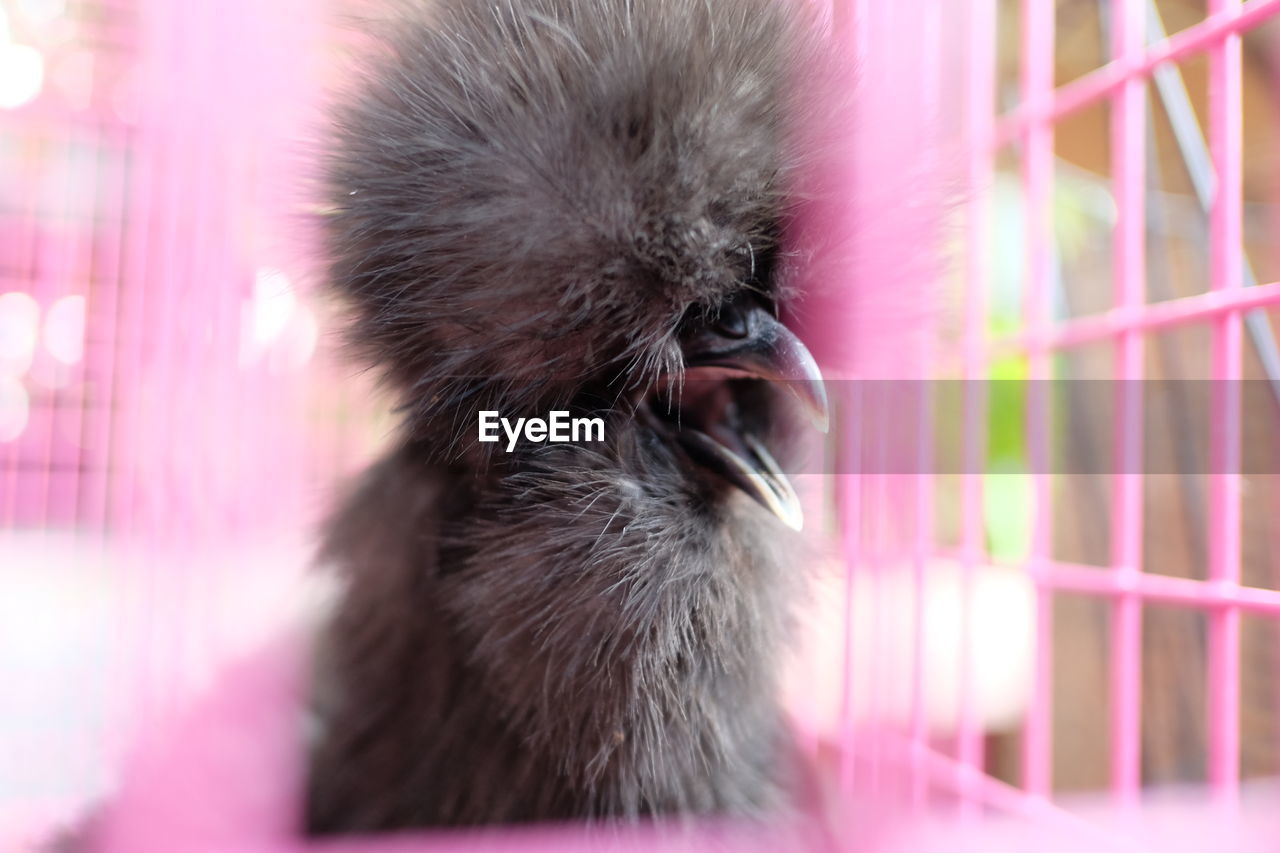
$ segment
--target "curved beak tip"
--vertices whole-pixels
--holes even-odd
[[[811,424],[824,435],[830,432],[830,421],[829,406],[824,383],[820,376],[815,379],[810,379],[805,383],[807,394],[800,394],[802,401],[806,404],[806,408]]]

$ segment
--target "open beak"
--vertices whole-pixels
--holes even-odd
[[[828,428],[828,404],[821,373],[811,353],[797,337],[762,306],[752,303],[731,306],[732,317],[697,327],[681,340],[687,382],[700,382],[721,379],[751,378],[780,383],[804,407],[814,425],[825,433]],[[676,437],[693,458],[756,500],[794,530],[803,528],[803,514],[797,493],[762,440],[749,432],[734,414],[733,402],[727,389],[718,394],[709,391],[702,394],[705,403],[700,417],[682,418]]]

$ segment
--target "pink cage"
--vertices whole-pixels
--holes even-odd
[[[1271,326],[1280,310],[1275,140],[1280,138],[1280,0],[845,0],[831,4],[832,35],[858,58],[859,126],[830,175],[854,201],[825,215],[855,234],[856,251],[824,271],[848,290],[813,325],[838,385],[839,416],[823,469],[802,477],[833,542],[789,691],[819,778],[820,833],[750,839],[754,845],[865,849],[1207,849],[1275,849],[1280,821],[1280,550],[1275,547],[1280,358]],[[0,671],[0,843],[28,844],[99,796],[123,793],[127,824],[114,849],[311,849],[291,836],[286,718],[295,688],[289,649],[271,645],[303,608],[309,528],[335,483],[370,456],[391,427],[364,379],[336,357],[305,243],[305,138],[346,43],[328,22],[357,4],[292,0],[0,0]],[[593,848],[592,838],[570,831],[352,841],[349,849]],[[198,770],[183,775],[151,752],[126,761],[140,735],[199,724]],[[226,757],[245,730],[271,744],[254,765]],[[225,673],[228,660],[276,647],[275,665],[254,656]],[[233,787],[221,812],[190,807]],[[886,287],[872,295],[856,283],[873,273]],[[902,309],[922,298],[935,307],[922,318]],[[638,833],[638,848],[674,844]],[[715,843],[747,846],[731,831]]]

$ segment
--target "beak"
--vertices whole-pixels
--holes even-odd
[[[814,426],[825,434],[829,428],[829,409],[822,374],[812,354],[799,338],[764,308],[753,305],[742,313],[746,332],[741,338],[730,340],[713,328],[705,328],[690,336],[683,344],[685,367],[707,378],[717,373],[727,378],[758,378],[780,383],[801,403]]]
[[[699,379],[759,378],[782,384],[801,403],[814,425],[825,434],[829,426],[828,403],[821,373],[813,357],[798,337],[758,304],[729,306],[730,315],[692,330],[682,340],[686,376]],[[803,514],[797,493],[763,442],[721,411],[715,414],[683,422],[677,437],[693,459],[726,479],[761,504],[794,530],[803,529]]]

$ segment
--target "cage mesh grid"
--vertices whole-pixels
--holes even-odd
[[[1032,380],[1052,378],[1054,355],[1099,341],[1114,346],[1119,398],[1115,408],[1110,560],[1105,569],[1055,560],[1051,554],[1052,492],[1048,473],[1033,473],[1036,513],[1026,571],[1036,587],[1037,607],[1034,678],[1023,738],[1017,798],[1025,807],[1040,807],[1052,794],[1052,606],[1055,597],[1070,592],[1106,601],[1110,618],[1110,787],[1118,803],[1136,803],[1141,787],[1142,620],[1145,606],[1166,603],[1208,615],[1208,783],[1216,796],[1230,802],[1238,796],[1240,776],[1240,616],[1245,611],[1276,619],[1280,591],[1241,585],[1241,444],[1240,397],[1246,312],[1280,304],[1277,284],[1245,285],[1242,233],[1241,38],[1280,10],[1275,2],[1210,2],[1206,19],[1169,37],[1152,38],[1147,28],[1156,5],[1142,0],[1123,0],[1103,5],[1111,26],[1111,61],[1060,87],[1054,83],[1055,4],[1030,0],[1021,4],[1019,104],[1001,117],[993,107],[995,3],[969,2],[969,74],[967,81],[969,136],[968,276],[962,370],[967,379],[984,379],[992,359],[1015,353],[1027,358]],[[1143,416],[1143,344],[1158,330],[1199,324],[1211,330],[1212,419],[1207,580],[1173,577],[1143,572]],[[1209,58],[1210,238],[1210,290],[1203,294],[1148,303],[1146,288],[1146,82],[1152,75],[1198,52]],[[1114,205],[1112,309],[1072,319],[1056,319],[1048,297],[1055,273],[1050,205],[1054,189],[1054,130],[1066,117],[1109,100]],[[1023,322],[1020,331],[988,342],[985,286],[988,282],[989,196],[996,153],[1017,147],[1027,220]],[[968,771],[983,768],[972,711],[964,712],[952,772],[962,800],[993,801],[992,792],[1011,794]],[[980,475],[965,477],[963,557],[967,578],[985,560]],[[1032,457],[1047,454],[1050,424],[1044,401],[1032,399],[1026,419],[1027,446]],[[984,451],[982,391],[977,389],[967,408],[967,447],[974,460]]]
[[[866,654],[845,630],[844,710],[838,731],[840,780],[849,794],[889,777],[901,756],[911,803],[942,791],[967,815],[991,808],[1081,828],[1075,816],[1053,805],[1053,603],[1073,593],[1106,602],[1110,617],[1110,786],[1119,802],[1134,804],[1141,790],[1142,623],[1145,608],[1161,603],[1204,613],[1209,621],[1208,783],[1228,802],[1239,792],[1240,616],[1280,621],[1280,590],[1241,584],[1240,426],[1234,380],[1242,377],[1245,312],[1280,305],[1280,282],[1244,286],[1241,178],[1241,37],[1280,11],[1278,0],[1210,3],[1206,19],[1168,37],[1152,37],[1147,1],[1118,0],[1105,8],[1111,19],[1111,61],[1063,86],[1054,84],[1054,3],[1030,0],[1021,3],[1019,104],[1001,116],[996,107],[996,0],[971,0],[965,5],[966,279],[958,370],[967,385],[961,513],[962,620],[970,620],[976,575],[988,564],[982,468],[989,401],[982,386],[994,361],[1014,354],[1028,359],[1032,378],[1049,379],[1055,354],[1099,342],[1116,348],[1115,378],[1141,380],[1145,341],[1161,330],[1191,326],[1211,328],[1215,410],[1207,580],[1173,577],[1142,571],[1142,399],[1127,393],[1116,408],[1110,563],[1103,568],[1054,558],[1052,484],[1045,473],[1033,476],[1036,516],[1025,570],[1036,588],[1035,663],[1017,778],[1003,781],[988,767],[968,621],[962,623],[957,725],[943,747],[927,731],[923,698],[924,597],[912,600],[911,704],[899,743],[885,731],[863,737],[848,705],[854,659]],[[215,45],[244,37],[228,20],[258,20],[257,38],[307,49],[293,5],[226,4],[216,11],[159,3],[85,4],[67,7],[82,19],[76,41],[96,59],[87,106],[39,99],[4,116],[5,140],[13,144],[5,177],[4,292],[30,295],[45,314],[63,296],[85,295],[84,356],[70,365],[52,365],[44,386],[34,362],[21,377],[25,427],[5,442],[2,526],[8,534],[70,526],[105,538],[121,532],[175,547],[224,535],[244,536],[286,505],[295,515],[310,498],[309,483],[329,483],[340,470],[332,457],[359,458],[362,446],[329,417],[304,419],[301,410],[318,404],[328,413],[346,406],[324,387],[331,365],[290,374],[244,355],[245,326],[252,324],[256,282],[272,286],[270,252],[242,244],[244,210],[272,206],[252,193],[252,176],[274,162],[250,153],[265,137],[246,130],[262,112],[191,106],[197,96],[257,89],[264,63],[221,73]],[[1197,54],[1210,59],[1211,289],[1206,293],[1150,303],[1145,292],[1146,82],[1163,68]],[[1054,127],[1077,112],[1103,102],[1111,104],[1112,181],[1117,213],[1113,235],[1113,307],[1107,312],[1061,320],[1052,308]],[[993,339],[988,322],[993,181],[999,152],[1017,150],[1027,223],[1023,325]],[[894,488],[870,476],[841,479],[842,548],[849,570],[844,624],[852,624],[856,596],[884,594],[863,512],[874,490]],[[194,573],[165,580],[161,564],[176,552],[157,546],[143,564],[143,594],[129,613],[145,617],[168,582],[197,615],[208,581]],[[921,476],[909,488],[916,590],[929,583],[934,480]],[[148,454],[183,461],[184,443],[210,417],[237,437],[203,443],[233,451],[204,467],[186,462],[157,476],[143,464]],[[142,691],[145,706],[160,709],[186,654],[170,650],[174,660],[120,690]],[[1031,405],[1025,426],[1030,453],[1047,454],[1050,424],[1044,405]],[[857,27],[871,4],[839,4],[835,21]],[[924,3],[926,39],[941,38],[941,4]],[[46,144],[47,171],[33,170],[23,144]],[[213,381],[198,400],[181,389],[193,379]],[[85,180],[95,191],[89,210],[76,209]],[[240,132],[217,127],[227,115],[239,115]],[[222,291],[199,287],[206,279],[235,283]],[[302,84],[277,80],[276,98]],[[307,436],[305,444],[290,441],[291,425]],[[141,51],[143,42],[164,47],[158,56]],[[128,81],[154,89],[131,95]]]
[[[366,393],[320,333],[325,306],[309,292],[308,268],[289,237],[303,175],[290,139],[318,85],[313,70],[317,16],[311,3],[176,4],[146,0],[26,0],[0,3],[0,354],[0,568],[5,584],[3,668],[9,683],[1,710],[0,829],[33,813],[63,813],[66,801],[100,792],[135,735],[169,716],[255,609],[223,584],[222,577],[287,576],[302,557],[276,542],[280,531],[310,520],[333,482],[365,457],[384,429],[356,400]],[[260,556],[244,557],[250,541]]]

